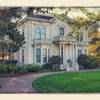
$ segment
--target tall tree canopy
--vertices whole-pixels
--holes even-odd
[[[47,8],[42,8],[30,7],[26,8],[22,7],[1,7],[0,10],[0,52],[2,56],[2,60],[4,60],[4,57],[6,53],[10,53],[9,54],[16,52],[22,47],[25,42],[24,40],[25,38],[24,39],[24,34],[20,34],[19,30],[16,27],[17,23],[21,20],[22,20],[22,17],[24,14],[28,16],[32,16],[32,15],[40,12],[43,13],[47,13],[54,8],[51,7]]]

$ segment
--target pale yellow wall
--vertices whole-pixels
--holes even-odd
[[[35,28],[39,26],[43,26],[46,27],[46,37],[52,41],[54,37],[59,35],[60,27],[64,27],[65,29],[65,36],[71,31],[71,27],[67,24],[57,19],[54,23],[40,22],[35,21],[33,20],[27,21],[22,25],[19,27],[19,29],[21,32],[23,27],[24,28],[25,40],[26,42],[24,46],[24,50],[25,54],[24,52],[25,60],[24,59],[25,63],[26,64],[30,63],[31,64],[35,63],[35,48],[39,47],[39,48],[43,49],[44,48],[50,48],[50,56],[55,55],[59,55],[59,46],[54,45],[56,44],[51,43],[51,45],[44,45],[38,46],[40,45],[35,45],[34,47],[32,46],[33,42],[33,38],[34,40],[36,36],[35,32]],[[66,61],[66,60],[70,58],[71,60],[73,56],[72,49],[73,48],[72,45],[68,48],[68,46],[66,45],[64,50],[65,52],[65,63]],[[21,52],[22,54],[22,49],[19,49],[21,50],[17,53],[15,53],[15,59],[17,59],[21,62],[22,61],[22,57]],[[87,34],[84,34],[84,39],[87,40],[88,38],[87,39]],[[83,47],[79,46],[77,47],[83,49]],[[84,33],[86,33],[85,31]],[[84,48],[86,48],[85,46]]]

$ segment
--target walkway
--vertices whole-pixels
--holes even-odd
[[[49,74],[60,73],[62,72],[52,72],[48,73],[39,73],[27,75],[22,76],[18,77],[4,78],[0,78],[0,85],[1,83],[0,93],[36,93],[37,91],[36,90],[32,88],[32,81],[41,76],[48,75]]]

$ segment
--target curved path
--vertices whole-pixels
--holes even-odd
[[[27,75],[16,77],[4,78],[0,78],[0,85],[1,83],[0,93],[37,93],[37,91],[36,90],[32,88],[32,81],[39,77],[50,74],[59,73],[63,73],[61,72],[50,72],[48,73],[39,73]]]

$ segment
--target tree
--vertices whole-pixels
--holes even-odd
[[[6,39],[10,40],[6,42],[6,40],[1,41],[0,45],[1,43],[2,45],[1,44],[0,48],[2,55],[2,60],[4,60],[4,54],[2,53],[9,52],[7,53],[11,54],[18,51],[23,45],[25,43],[24,38],[24,34],[20,34],[20,33],[16,27],[20,20],[21,22],[22,18],[22,15],[25,14],[30,17],[31,16],[32,16],[37,13],[41,12],[42,13],[48,13],[50,9],[51,11],[52,9],[52,7],[47,8],[43,8],[29,7],[28,8],[16,7],[12,8],[8,7],[2,7],[4,8],[0,8],[1,15],[0,16],[2,19],[0,19],[0,21],[4,21],[1,23],[2,28],[0,30],[0,37],[3,36],[2,39],[6,37],[5,36],[9,37]],[[6,46],[3,45],[5,44]]]
[[[90,39],[90,41],[88,47],[89,51],[89,55],[95,57],[95,59],[98,63],[99,67],[100,65],[100,33],[98,32],[94,33],[90,33],[89,37]]]
[[[0,44],[0,49],[2,57],[3,62],[4,62],[4,58],[5,54],[9,53],[10,54],[18,51],[25,42],[24,39],[24,35],[19,33],[20,32],[16,29],[16,25],[17,21],[16,19],[21,18],[21,15],[18,14],[19,11],[17,10],[20,8],[2,8],[4,9],[0,9],[1,13],[0,17],[4,19],[1,19],[0,21],[4,21],[1,23],[2,27],[0,31],[0,42],[1,46]],[[16,22],[12,21],[12,19],[16,20]]]

